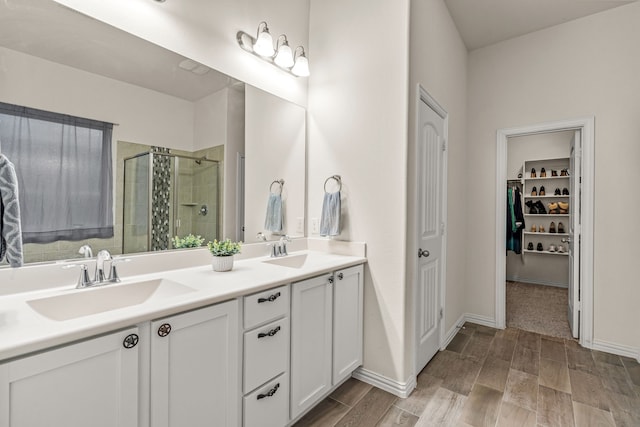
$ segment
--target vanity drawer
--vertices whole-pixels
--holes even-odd
[[[244,427],[281,427],[286,425],[288,421],[288,410],[289,382],[288,375],[285,373],[252,393],[244,398]]]
[[[244,327],[247,329],[275,318],[286,315],[289,309],[289,286],[285,285],[277,288],[272,289],[248,296],[244,297]]]
[[[244,335],[244,393],[247,393],[274,377],[286,371],[287,372],[289,348],[289,318],[287,317],[247,332]]]

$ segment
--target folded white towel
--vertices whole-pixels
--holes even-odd
[[[325,193],[323,203],[320,226],[320,236],[336,236],[340,234],[341,210],[341,193],[340,191],[333,193]]]
[[[6,257],[8,263],[13,267],[19,267],[23,265],[22,239],[19,202],[18,195],[18,182],[14,166],[4,155],[0,154],[0,263]]]

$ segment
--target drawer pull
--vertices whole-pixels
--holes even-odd
[[[268,397],[270,397],[274,395],[277,391],[279,389],[280,385],[278,382],[276,385],[265,394],[258,394],[257,399],[258,400]]]
[[[266,298],[260,298],[258,299],[258,303],[272,302],[274,301],[282,295],[280,294],[282,293],[278,292],[274,294],[273,294]]]
[[[278,333],[280,331],[281,327],[279,326],[275,328],[266,333],[260,333],[258,334],[258,338],[271,337]]]
[[[343,280],[344,276],[343,273],[339,273],[337,276],[339,280]]]

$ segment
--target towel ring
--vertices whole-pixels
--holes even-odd
[[[270,193],[273,194],[279,194],[273,192],[273,186],[274,184],[278,184],[280,188],[280,194],[282,193],[284,184],[286,182],[282,179],[278,180],[275,180],[270,184],[269,189]]]
[[[332,175],[325,180],[324,185],[324,190],[326,194],[327,192],[327,187],[326,189],[327,183],[331,180],[335,180],[339,186],[338,192],[342,190],[342,185],[341,176],[339,175]]]

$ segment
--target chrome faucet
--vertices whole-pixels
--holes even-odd
[[[93,257],[93,253],[90,245],[86,244],[79,248],[78,253],[84,256],[84,258],[91,258]]]
[[[96,262],[95,278],[94,283],[101,283],[105,281],[104,266],[104,262],[112,259],[110,253],[106,250],[102,250],[98,252]]]
[[[291,242],[291,238],[287,235],[285,235],[280,238],[278,251],[280,256],[284,256],[288,255],[287,250],[287,242]]]

